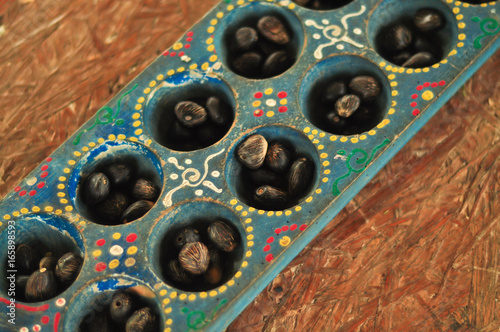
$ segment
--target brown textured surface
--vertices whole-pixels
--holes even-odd
[[[500,327],[500,112],[499,81],[500,55],[498,52],[373,180],[230,326],[227,331],[498,331]],[[59,0],[0,1],[0,27],[4,23],[5,33],[0,38],[0,196],[4,195],[91,116],[127,82],[134,77],[218,1],[171,0],[101,1]]]

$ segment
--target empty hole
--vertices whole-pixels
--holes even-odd
[[[16,270],[15,276],[18,284],[23,277],[28,277],[34,272],[39,270],[39,261],[46,256],[51,256],[58,260],[62,256],[67,253],[74,252],[84,259],[84,247],[83,240],[78,230],[67,221],[62,218],[47,214],[33,214],[15,219],[15,247],[18,248],[23,244],[28,246],[34,251],[33,259],[27,260],[17,254],[13,262],[9,257],[13,255],[12,248],[6,245],[10,242],[8,228],[5,228],[3,233],[0,238],[2,243],[5,243],[0,252],[0,261],[3,265],[0,271],[0,294],[6,297],[8,292],[14,289],[16,301],[23,302],[40,302],[38,301],[28,301],[25,296],[25,287],[11,282],[15,281],[7,278],[13,273],[8,271]],[[73,282],[67,283],[63,283],[55,276],[55,283],[50,283],[50,287],[56,290],[52,298],[60,294],[70,287]],[[50,269],[51,273],[55,275],[55,269]],[[28,270],[23,267],[28,265]],[[14,268],[11,264],[15,264]]]
[[[226,179],[231,190],[241,201],[250,206],[258,209],[278,211],[292,207],[298,204],[309,195],[318,182],[320,165],[319,158],[315,147],[310,140],[301,133],[291,128],[283,126],[267,126],[258,128],[238,141],[229,153],[226,169]],[[288,162],[284,168],[279,170],[271,170],[266,163],[256,170],[248,168],[237,157],[238,148],[250,137],[256,135],[260,135],[264,137],[269,146],[278,143],[284,147],[288,153]],[[310,166],[310,175],[304,174],[305,185],[298,193],[290,189],[289,175],[292,164],[302,158],[306,159]],[[269,194],[272,195],[270,200],[266,199]],[[256,197],[260,194],[265,198]],[[279,194],[278,198],[274,193]]]
[[[357,56],[343,55],[329,58],[318,63],[307,72],[303,80],[304,84],[300,86],[299,99],[301,108],[306,118],[317,127],[327,132],[338,135],[351,135],[358,134],[368,131],[377,125],[384,117],[387,112],[390,96],[390,87],[387,79],[383,72],[374,64],[367,60]],[[380,91],[377,97],[370,99],[363,99],[359,91],[353,91],[349,86],[352,79],[361,77],[371,77],[380,85]],[[348,95],[354,95],[359,96],[359,106],[352,114],[346,117],[339,115],[337,104],[341,98]],[[332,93],[332,89],[336,83],[344,86],[341,93]]]
[[[69,191],[70,197],[78,212],[87,219],[93,222],[104,225],[118,225],[131,222],[141,218],[152,208],[159,196],[163,185],[161,165],[155,154],[142,145],[130,142],[109,141],[98,146],[82,157],[72,173],[69,183]],[[108,183],[107,189],[91,189],[92,179],[97,174],[104,174],[102,182]],[[99,201],[92,201],[90,192],[94,195],[96,191],[103,194]]]
[[[216,49],[221,50],[221,58],[224,64],[237,74],[244,77],[254,79],[264,79],[277,76],[288,70],[296,61],[301,51],[303,42],[303,31],[301,22],[291,11],[274,5],[262,3],[252,3],[233,10],[226,19],[227,25],[222,33],[216,34]],[[270,22],[277,20],[284,26],[284,32],[278,34],[279,38],[270,38],[269,34],[258,28],[259,20],[266,20]],[[247,33],[242,33],[242,29],[246,29]]]
[[[225,136],[234,121],[235,103],[232,91],[220,79],[196,73],[196,75],[180,74],[169,77],[152,93],[152,97],[148,102],[145,117],[146,128],[158,143],[173,150],[182,151],[190,151],[202,149],[216,143]],[[188,122],[194,119],[190,113],[175,113],[180,102],[187,106],[186,102],[197,107],[201,107],[200,112],[204,117],[202,121],[191,126]],[[214,108],[213,100],[219,100],[218,106]],[[180,114],[183,119],[178,119]],[[213,111],[210,114],[209,108]]]
[[[153,230],[150,239],[151,244],[148,248],[154,270],[164,282],[181,290],[195,292],[210,290],[222,285],[234,276],[241,265],[244,249],[243,236],[244,232],[240,220],[229,208],[213,202],[193,201],[179,207],[175,215],[169,216],[159,222]],[[196,232],[196,242],[201,242],[209,252],[208,268],[205,272],[197,273],[192,273],[180,266],[179,261],[179,254],[185,244],[177,238],[187,230]],[[212,223],[220,221],[230,228],[235,236],[235,248],[229,252],[220,249],[208,236],[208,228]],[[172,272],[171,267],[172,262],[176,262],[177,266],[181,271],[182,278]]]
[[[326,0],[293,0],[294,2],[303,7],[315,10],[328,10],[337,9],[342,7],[352,2],[354,0],[340,0],[336,1]]]
[[[457,29],[455,16],[447,5],[440,1],[426,0],[415,2],[404,2],[393,0],[386,0],[379,5],[371,16],[368,28],[369,36],[373,43],[377,52],[386,60],[396,65],[411,68],[417,68],[428,67],[444,59],[452,49],[457,37]]]

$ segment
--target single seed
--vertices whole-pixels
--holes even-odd
[[[411,45],[412,39],[412,31],[405,25],[401,24],[397,24],[391,26],[387,28],[382,32],[383,44],[386,51],[391,52],[400,51],[406,48]]]
[[[264,56],[267,56],[278,51],[282,50],[283,48],[281,45],[274,43],[264,38],[261,38],[257,44],[258,48],[258,50],[262,52]]]
[[[117,323],[123,323],[127,321],[132,312],[134,303],[132,298],[128,292],[122,291],[118,291],[113,294],[110,305],[110,309],[109,313],[112,320]]]
[[[175,109],[175,114],[178,120],[184,125],[188,127],[192,127],[200,125],[205,122],[207,118],[207,114],[206,109],[194,102],[188,101],[183,101],[176,104]]]
[[[16,287],[16,296],[18,293],[22,297],[24,296],[27,283],[30,277],[31,276],[25,275],[16,275],[15,283]]]
[[[267,184],[270,185],[279,187],[282,183],[282,179],[274,172],[266,169],[264,168],[260,168],[258,169],[249,171],[248,174],[251,183],[255,186],[259,186]]]
[[[209,266],[207,270],[203,275],[206,282],[207,282],[212,286],[219,284],[223,277],[222,262],[219,252],[216,250],[210,250],[209,253],[210,258],[210,262]]]
[[[352,79],[349,84],[349,88],[352,93],[358,96],[361,100],[365,101],[369,101],[373,100],[378,97],[381,91],[381,86],[379,82],[375,78],[371,76],[363,75],[365,76],[358,76]]]
[[[423,52],[427,52],[433,54],[437,52],[438,50],[435,46],[436,42],[432,41],[429,36],[425,36],[424,34],[419,34],[415,36],[414,41],[413,48],[415,52],[413,53]]]
[[[286,51],[278,51],[269,55],[262,67],[262,74],[266,77],[270,77],[278,75],[282,73],[289,68],[290,59],[289,58]]]
[[[412,55],[413,54],[408,51],[402,51],[402,52],[395,54],[392,58],[392,62],[399,66],[400,66],[409,59]]]
[[[251,169],[256,169],[262,166],[264,162],[268,147],[268,143],[263,136],[258,134],[254,134],[241,143],[237,149],[237,156],[240,161],[246,166]]]
[[[282,45],[287,44],[290,40],[287,30],[283,23],[276,17],[272,16],[266,16],[261,18],[258,22],[257,29],[264,37],[273,42]]]
[[[111,191],[107,199],[101,203],[96,206],[96,212],[98,213],[98,217],[106,224],[111,224],[118,223],[120,220],[122,215],[129,205],[129,200],[123,193],[116,191]]]
[[[47,256],[42,258],[39,263],[39,267],[40,269],[45,268],[50,271],[55,272],[55,268],[58,260],[57,258],[51,256]]]
[[[273,187],[269,185],[265,185],[257,188],[255,191],[254,199],[259,203],[267,207],[279,208],[288,201],[288,197],[287,193],[277,188]]]
[[[158,327],[157,326],[157,317],[150,307],[146,307],[135,311],[126,322],[125,331],[128,332],[156,332]]]
[[[250,50],[251,48],[255,46],[258,40],[258,35],[256,30],[250,27],[241,27],[236,31],[235,36],[235,40],[234,47],[235,51],[240,51],[242,52]]]
[[[288,189],[291,196],[296,197],[303,195],[312,182],[314,173],[314,165],[308,158],[303,157],[297,159],[290,168],[288,175]]]
[[[68,284],[74,281],[77,277],[79,273],[83,263],[83,258],[77,253],[73,252],[69,252],[60,257],[56,265],[55,270],[55,274],[59,281],[64,284]]]
[[[213,123],[217,125],[221,126],[225,125],[229,123],[229,113],[226,106],[224,102],[217,97],[213,96],[208,98],[206,104],[206,108],[209,116]]]
[[[413,21],[415,25],[420,31],[424,32],[428,32],[442,28],[444,24],[444,21],[440,12],[434,9],[428,8],[424,8],[417,11],[414,16]]]
[[[268,145],[267,153],[265,159],[265,165],[272,171],[279,173],[285,172],[288,168],[290,164],[291,160],[291,154],[289,150],[285,146],[279,142],[273,142]]]
[[[132,166],[120,163],[116,163],[108,166],[104,171],[111,183],[112,187],[123,187],[128,185],[133,175],[133,170]]]
[[[427,52],[420,52],[415,54],[402,65],[403,67],[412,68],[419,68],[426,67],[430,66],[436,62],[436,61],[433,55]]]
[[[221,221],[216,221],[209,226],[207,232],[208,232],[208,236],[211,242],[219,249],[226,252],[232,252],[237,246],[239,242],[237,239],[237,235],[233,229],[225,223]]]
[[[173,281],[184,284],[189,283],[193,280],[192,275],[187,272],[180,264],[178,260],[172,260],[168,263],[167,270],[167,274]]]
[[[150,201],[146,200],[140,200],[130,205],[123,213],[121,219],[124,224],[131,222],[145,215],[154,205],[154,203]]]
[[[207,247],[203,243],[199,242],[192,242],[186,244],[181,250],[179,254],[179,261],[182,268],[191,273],[197,275],[204,273],[207,269],[209,264],[209,253]]]
[[[37,269],[38,265],[39,256],[37,252],[29,245],[25,244],[20,244],[16,249],[15,260],[16,268],[20,274],[30,274]]]
[[[57,283],[54,276],[53,272],[52,272],[44,268],[39,270],[32,273],[27,282],[25,292],[25,296],[28,302],[38,302],[47,300],[53,297],[57,294]]]
[[[188,243],[196,242],[200,241],[200,235],[198,230],[194,228],[190,227],[188,227],[183,229],[175,236],[174,242],[175,246],[179,249],[181,249]]]
[[[259,53],[253,52],[249,52],[243,54],[232,61],[232,66],[235,71],[239,74],[250,77],[257,77],[260,73],[260,69],[262,61],[262,57]]]
[[[110,191],[110,182],[108,178],[105,174],[98,172],[99,173],[94,173],[90,176],[86,182],[84,193],[86,203],[92,205],[102,202],[108,195]]]
[[[326,86],[322,101],[326,104],[328,105],[332,105],[340,98],[348,93],[347,85],[342,81],[335,81],[330,83]]]
[[[360,104],[360,99],[358,96],[354,95],[345,95],[336,102],[335,107],[336,112],[342,117],[346,118],[349,117],[359,108]]]
[[[139,200],[143,200],[156,201],[159,195],[159,188],[151,181],[143,178],[139,178],[133,186],[132,191],[132,196]]]

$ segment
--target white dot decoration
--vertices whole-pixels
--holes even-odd
[[[276,100],[273,99],[269,99],[266,101],[266,105],[272,107],[276,106]]]
[[[213,171],[211,174],[212,176],[217,178],[218,177],[220,176],[220,172],[218,171]]]
[[[358,28],[355,28],[353,31],[355,34],[360,35],[362,34],[362,30]]]
[[[57,298],[56,305],[60,307],[61,307],[65,305],[66,304],[66,300],[63,298],[59,298],[58,300]]]
[[[203,195],[203,190],[196,190],[195,193],[195,195],[199,196]]]
[[[324,24],[329,24],[329,21],[327,19],[323,19],[322,22]]]
[[[217,62],[213,65],[213,69],[215,70],[219,70],[222,66],[222,63],[221,62]]]
[[[337,49],[342,50],[346,47],[343,46],[345,45],[339,44],[335,47],[337,47]]]
[[[118,245],[115,245],[111,247],[109,251],[111,255],[118,256],[124,253],[122,252],[124,251],[122,247]]]
[[[174,173],[170,175],[170,179],[174,180],[178,179],[178,175]]]
[[[29,332],[29,329],[26,327],[22,327],[20,330],[20,332]]]
[[[190,159],[186,159],[185,162],[185,164],[190,165],[192,164],[192,160]]]
[[[319,39],[321,38],[321,35],[319,34],[313,34],[313,38],[318,40]]]
[[[38,178],[35,177],[27,179],[27,182],[26,183],[31,186],[35,184],[36,184],[37,180],[37,179]]]

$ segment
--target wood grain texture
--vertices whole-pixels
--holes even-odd
[[[499,79],[500,53],[496,53],[478,72],[324,230],[252,303],[229,327],[230,331],[500,331],[500,83]],[[210,9],[218,1],[170,0],[100,1],[60,0],[18,0],[0,2],[0,47],[0,197],[4,196],[40,162],[90,118],[99,108]]]

